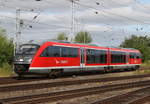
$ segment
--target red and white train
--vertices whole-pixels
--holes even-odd
[[[26,74],[36,74],[40,73],[42,74],[46,74],[50,76],[58,76],[62,74],[64,72],[87,71],[100,71],[109,70],[130,69],[138,69],[140,66],[142,60],[141,55],[141,54],[138,50],[134,49],[117,48],[103,47],[87,45],[75,44],[76,43],[59,42],[47,41],[42,43],[36,42],[31,42],[26,44],[22,44],[19,49],[16,53],[14,60],[14,69],[16,73],[20,76]]]

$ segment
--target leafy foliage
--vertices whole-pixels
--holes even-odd
[[[57,40],[66,40],[67,38],[65,33],[62,33],[58,34]]]
[[[6,77],[7,76],[8,77],[12,75],[13,73],[12,66],[11,65],[7,63],[3,63],[1,67],[0,68],[0,77]]]
[[[80,31],[82,32],[78,32],[75,37],[75,42],[82,43],[91,43],[92,41],[91,35],[87,32],[86,32]]]
[[[1,28],[0,29],[0,65],[1,67],[3,63],[8,63],[12,61],[13,57],[14,48],[13,41],[8,39],[6,36],[6,30],[5,30]]]
[[[150,60],[150,38],[146,36],[137,36],[133,35],[129,38],[125,39],[124,43],[123,41],[122,44],[119,46],[126,48],[134,48],[140,50],[141,54],[142,52],[143,57],[143,61],[147,61]]]

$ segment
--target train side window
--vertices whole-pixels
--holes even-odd
[[[68,57],[68,48],[66,47],[62,47],[61,50],[61,57]]]
[[[55,47],[54,45],[53,48],[52,46],[50,50],[49,48],[49,54],[50,52],[49,56],[52,57],[60,57],[60,47]]]
[[[62,47],[61,48],[61,57],[78,57],[78,49],[76,48]]]
[[[91,57],[91,63],[95,63],[95,55],[96,57],[95,52],[94,50],[91,50],[90,59]]]
[[[139,53],[135,54],[137,55],[136,58],[138,59],[142,58],[142,55]]]
[[[72,53],[72,57],[78,57],[78,49],[76,48],[72,48],[72,52],[70,53]]]
[[[130,53],[130,58],[134,58],[134,53]]]
[[[134,52],[130,53],[130,58],[134,59],[138,59],[141,58],[141,54],[139,53],[132,53]]]
[[[107,63],[107,54],[105,50],[100,50],[100,63]]]
[[[68,57],[77,57],[75,55],[74,48],[68,48]]]
[[[95,52],[95,63],[100,63],[100,51],[98,50],[94,50]]]
[[[60,47],[56,46],[50,46],[48,47],[42,52],[41,57],[78,57],[78,49],[76,48]]]
[[[126,61],[126,53],[124,52],[111,51],[111,63],[126,63],[127,59]]]
[[[60,47],[54,46],[50,46],[48,47],[42,52],[41,57],[60,57]]]
[[[115,51],[111,51],[111,63],[116,63],[117,58],[116,53]]]
[[[43,57],[48,57],[48,48],[50,47],[47,47],[42,53],[40,56]]]
[[[138,54],[137,53],[136,57],[138,60],[140,58]]]
[[[91,49],[87,49],[86,52],[87,54],[87,58],[86,59],[88,64],[93,63],[92,56],[92,50]]]
[[[86,50],[87,56],[87,58],[86,59],[88,64],[93,64],[96,63],[94,64],[99,63],[107,63],[107,55],[106,51],[102,50],[98,50],[88,49]]]

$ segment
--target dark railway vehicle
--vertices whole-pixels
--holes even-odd
[[[134,70],[139,68],[141,63],[141,54],[138,50],[134,49],[116,48],[94,46],[88,45],[84,45],[72,43],[64,42],[47,41],[45,42],[31,42],[26,44],[22,44],[15,54],[14,63],[14,70],[19,76],[27,74],[46,74],[50,76],[58,76],[65,72],[94,71],[103,71],[125,69],[132,69]]]

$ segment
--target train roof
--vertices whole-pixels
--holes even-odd
[[[24,44],[34,44],[41,45],[45,43],[46,42],[52,42],[63,43],[74,44],[83,45],[96,46],[100,46],[96,44],[84,44],[80,43],[72,42],[61,40],[52,39],[48,39],[46,40],[31,40]]]
[[[54,39],[46,39],[42,40],[31,40],[24,44],[34,44],[41,45],[45,43],[46,42],[55,42],[64,43],[62,42],[66,43],[70,43],[69,42],[56,40]]]
[[[75,43],[67,41],[61,40],[51,39],[48,39],[44,40],[31,40],[25,44],[33,44],[40,45],[40,46],[44,44],[45,43],[49,42],[53,43],[57,44],[55,43],[62,45],[76,46],[79,47],[93,48],[97,48],[108,49],[109,48],[111,50],[121,51],[136,52],[140,52],[136,49],[132,48],[128,48],[114,47],[108,47],[100,46],[96,44],[87,44]]]

